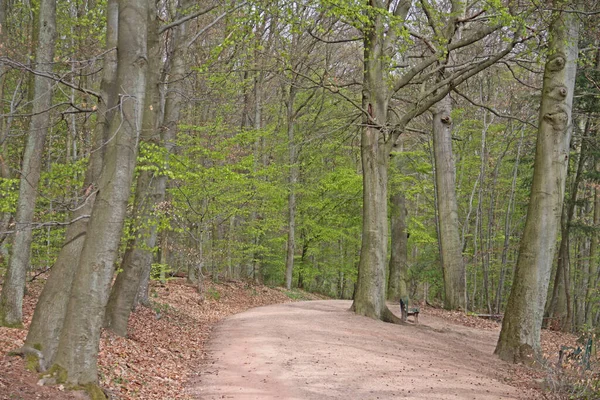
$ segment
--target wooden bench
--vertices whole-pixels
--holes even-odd
[[[414,323],[418,325],[418,317],[420,310],[418,307],[409,308],[407,305],[408,301],[405,298],[406,302],[402,299],[400,299],[400,306],[402,319],[405,323],[407,320],[408,316],[413,316],[414,318]]]

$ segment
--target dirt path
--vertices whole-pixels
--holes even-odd
[[[313,301],[261,307],[230,317],[215,328],[209,347],[209,360],[189,392],[198,399],[320,399],[473,399],[477,400],[508,399],[531,399],[535,394],[504,383],[507,366],[492,355],[498,332],[483,331],[448,323],[440,318],[421,315],[419,325],[393,325],[358,316],[348,311],[350,301]]]

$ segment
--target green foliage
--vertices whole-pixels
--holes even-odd
[[[0,213],[14,213],[16,210],[16,204],[18,197],[18,193],[19,179],[10,179],[0,178]]]
[[[167,276],[172,271],[169,265],[168,264],[160,263],[153,263],[151,267],[151,279],[156,280],[162,280],[164,276],[168,278],[164,279],[169,279]]]
[[[206,292],[207,297],[215,301],[219,301],[221,297],[221,296],[220,292],[216,289],[214,288],[208,288],[208,290]]]

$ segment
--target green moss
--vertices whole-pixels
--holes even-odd
[[[35,343],[34,345],[33,343],[33,348],[39,351],[42,351],[42,347],[41,343]]]
[[[107,398],[103,391],[102,390],[97,384],[93,383],[88,383],[90,384],[82,385],[80,388],[89,396],[90,400],[106,400]]]
[[[45,375],[46,376],[51,376],[55,378],[57,384],[62,383],[66,383],[68,378],[68,373],[66,369],[57,364],[53,364],[48,370]]]
[[[37,372],[39,363],[39,359],[33,354],[26,354],[25,359],[25,365],[26,369],[32,372]]]
[[[4,318],[0,315],[0,326],[8,328],[21,329],[25,328],[21,322],[13,323],[13,324],[6,322]]]

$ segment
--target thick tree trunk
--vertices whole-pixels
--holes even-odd
[[[97,384],[97,360],[101,328],[125,218],[137,153],[137,142],[141,132],[145,93],[147,57],[146,51],[147,19],[149,2],[145,0],[124,0],[119,3],[118,66],[117,76],[120,112],[114,115],[110,128],[112,136],[107,146],[103,169],[99,182],[99,187],[74,282],[54,365],[54,370],[63,370],[58,374],[59,380],[75,385]]]
[[[459,309],[466,310],[466,296],[465,269],[462,257],[458,218],[455,182],[455,169],[452,148],[451,130],[452,124],[450,117],[451,108],[449,96],[445,98],[437,104],[433,119],[433,138],[436,186],[439,215],[439,239],[444,277],[444,286],[445,290],[444,307],[448,309]]]
[[[403,191],[399,191],[390,196],[391,244],[391,251],[389,265],[389,272],[387,292],[387,299],[397,304],[401,299],[408,300],[408,295],[407,282],[408,278],[407,261],[407,253],[408,243],[406,217],[407,212],[406,207],[406,201]]]
[[[164,188],[157,187],[157,178],[151,170],[144,170],[139,173],[137,180],[134,199],[133,216],[136,231],[134,237],[129,242],[122,260],[120,269],[113,286],[106,308],[104,324],[106,328],[120,336],[126,336],[129,317],[133,307],[143,273],[144,268],[150,268],[153,260],[153,255],[156,239],[156,218],[153,214],[154,208],[162,199],[164,194]],[[147,39],[148,63],[141,140],[147,143],[156,144],[160,141],[157,129],[157,122],[160,106],[159,76],[161,68],[161,56],[158,32],[159,24],[155,3],[151,2],[149,7]]]
[[[559,247],[558,260],[553,289],[551,298],[547,307],[547,315],[553,323],[554,326],[564,331],[571,331],[572,309],[571,305],[572,301],[570,286],[570,271],[571,267],[570,252],[570,229],[572,221],[574,217],[579,185],[583,175],[583,170],[587,156],[587,138],[590,126],[588,121],[584,131],[584,138],[582,142],[577,163],[577,168],[572,186],[570,192],[570,198],[565,201],[561,218],[561,239]]]
[[[84,204],[71,214],[71,219],[77,221],[67,227],[63,246],[60,251],[51,273],[45,284],[37,304],[25,343],[28,347],[40,349],[43,355],[42,365],[49,365],[53,362],[65,316],[71,287],[78,263],[87,230],[88,219],[78,219],[91,213],[95,198],[104,155],[105,143],[108,138],[108,130],[117,100],[116,84],[117,54],[114,50],[107,53],[105,57],[101,87],[102,99],[98,105],[98,111],[97,124],[93,134],[92,145],[92,150],[88,167],[86,171],[82,193]],[[117,41],[118,15],[118,0],[110,0],[107,6],[107,50],[116,47]]]
[[[29,267],[32,238],[32,225],[42,164],[44,145],[50,124],[50,108],[52,103],[53,81],[41,75],[36,75],[34,79],[34,97],[32,115],[21,170],[19,193],[15,217],[16,231],[13,241],[9,264],[0,296],[0,326],[21,326],[23,317],[22,312],[24,291],[27,271]],[[36,68],[43,73],[48,73],[52,71],[56,34],[56,0],[41,0],[39,14],[39,40],[36,56]]]
[[[526,222],[515,271],[514,281],[504,316],[501,333],[495,352],[501,359],[512,362],[534,362],[540,354],[540,334],[551,269],[556,247],[556,241],[561,216],[572,126],[571,113],[577,61],[578,21],[576,14],[554,12],[550,29],[550,37],[548,45],[548,57],[545,68],[541,102],[532,187]]]
[[[379,31],[383,25],[383,19],[375,15],[372,28],[365,32],[364,45],[364,70],[362,108],[368,112],[363,117],[363,129],[361,135],[361,155],[363,179],[363,211],[361,251],[358,272],[358,279],[352,308],[357,314],[392,322],[401,321],[387,307],[385,302],[386,294],[386,266],[388,235],[388,214],[387,210],[388,194],[388,171],[391,146],[386,143],[384,133],[375,123],[386,125],[387,119],[388,91],[384,77],[384,39]]]

